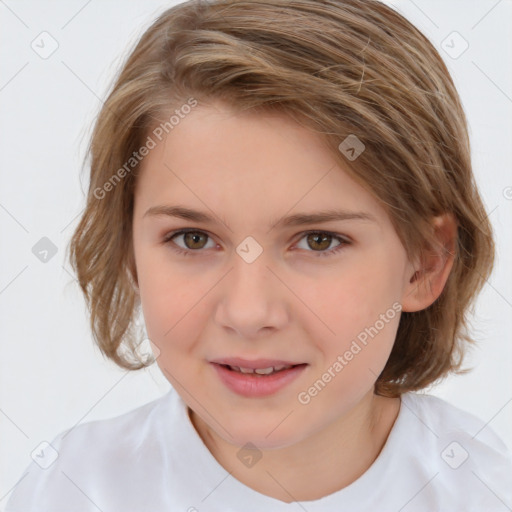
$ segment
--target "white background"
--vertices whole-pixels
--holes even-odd
[[[161,396],[171,386],[156,366],[137,372],[126,372],[103,358],[91,339],[85,305],[67,260],[67,245],[83,208],[88,179],[81,166],[92,123],[111,80],[127,51],[159,13],[178,2],[130,0],[124,2],[85,0],[43,2],[0,0],[0,158],[0,227],[1,239],[0,266],[1,356],[0,369],[0,511],[6,505],[8,495],[30,461],[30,454],[43,440],[51,441],[58,433],[78,423],[115,416]],[[480,417],[512,448],[512,264],[512,232],[510,225],[512,210],[512,121],[511,36],[512,4],[510,0],[449,1],[396,0],[391,3],[429,37],[441,53],[453,76],[469,119],[475,175],[496,233],[498,252],[496,268],[478,300],[473,323],[478,346],[467,355],[464,366],[475,368],[466,376],[452,377],[428,391]],[[443,42],[455,30],[469,43],[469,48],[455,60],[445,52]],[[30,47],[44,30],[59,44],[57,50],[45,60]],[[56,255],[44,264],[31,251],[41,237],[48,237],[58,249]],[[463,41],[454,39],[455,52]]]

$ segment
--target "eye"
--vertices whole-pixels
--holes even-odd
[[[177,247],[173,247],[173,249],[180,254],[188,255],[193,252],[197,252],[205,247],[204,240],[210,238],[208,234],[202,231],[194,230],[180,230],[180,231],[171,233],[166,236],[163,241],[164,244],[171,242]],[[176,244],[173,239],[183,237],[185,247]]]
[[[315,256],[321,257],[326,256],[330,256],[344,249],[345,246],[350,244],[349,240],[336,234],[322,231],[310,231],[302,234],[301,240],[305,238],[307,247],[313,247],[315,250],[307,252],[316,252]],[[337,240],[340,244],[329,250],[323,250],[330,246],[333,240]]]
[[[314,257],[329,256],[335,254],[351,243],[348,239],[339,235],[333,233],[322,231],[310,231],[302,233],[299,241],[306,239],[306,247],[313,247],[313,251],[303,247],[298,247],[309,252],[316,253]],[[167,244],[171,243],[173,250],[180,254],[187,255],[192,255],[194,252],[199,253],[203,249],[212,247],[207,247],[206,240],[211,237],[203,231],[189,229],[170,233],[166,235],[162,243]],[[338,245],[329,250],[325,250],[331,245],[333,240],[339,241]],[[184,248],[173,240],[178,239],[183,238]],[[212,241],[214,248],[215,243]]]

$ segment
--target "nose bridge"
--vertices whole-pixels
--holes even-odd
[[[285,319],[285,309],[279,289],[282,285],[271,270],[272,264],[268,257],[270,251],[264,251],[254,239],[242,242],[236,249],[237,253],[233,254],[231,269],[225,279],[217,309],[217,320],[222,326],[231,328],[239,332],[243,337],[251,337],[260,329],[266,327],[281,327]]]
[[[253,239],[251,240],[246,240],[237,247],[232,259],[232,269],[228,277],[227,290],[227,295],[235,296],[238,303],[245,303],[255,301],[268,300],[269,296],[273,290],[272,278],[275,279],[269,268],[272,264],[268,257],[270,251],[264,251],[262,247]]]

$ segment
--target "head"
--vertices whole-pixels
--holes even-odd
[[[121,367],[136,370],[154,362],[138,360],[135,350],[143,338],[134,323],[142,312],[149,337],[160,352],[157,361],[164,374],[192,408],[216,411],[239,442],[270,430],[294,407],[294,421],[268,444],[276,446],[296,440],[347,411],[368,391],[391,397],[426,387],[460,369],[464,352],[471,342],[468,317],[472,303],[492,270],[494,250],[492,230],[473,178],[466,121],[460,99],[443,61],[428,39],[393,9],[373,0],[299,0],[291,6],[286,0],[186,2],[164,12],[144,34],[127,59],[97,119],[89,148],[91,172],[86,208],[71,242],[71,261],[90,309],[93,335],[103,353]],[[229,356],[279,359],[308,364],[294,384],[273,396],[248,400],[230,393],[215,379],[210,361]],[[305,224],[279,223],[280,218],[332,210],[356,211],[364,217]],[[212,221],[153,214],[161,204],[207,212]],[[195,235],[171,235],[189,228]]]

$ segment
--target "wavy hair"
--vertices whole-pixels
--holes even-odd
[[[120,171],[144,143],[153,127],[166,121],[173,109],[194,101],[223,100],[236,111],[253,110],[279,112],[320,134],[348,174],[368,190],[385,209],[409,257],[425,254],[435,241],[431,220],[435,215],[451,212],[458,222],[454,264],[442,293],[434,303],[419,312],[402,312],[394,346],[386,365],[375,384],[375,392],[388,397],[423,388],[452,372],[458,373],[467,344],[474,343],[469,330],[469,314],[474,312],[474,300],[492,271],[494,255],[493,231],[473,177],[466,117],[458,93],[442,59],[427,37],[396,11],[377,0],[189,0],[161,13],[136,43],[115,78],[94,126],[87,153],[90,158],[90,182],[84,212],[70,242],[70,261],[87,302],[93,336],[103,354],[125,369],[138,370],[155,361],[141,361],[133,350],[143,340],[134,323],[142,305],[133,285],[137,280],[132,241],[133,199],[139,163],[119,178]],[[350,135],[355,135],[366,148],[355,160],[347,159],[338,146]]]

